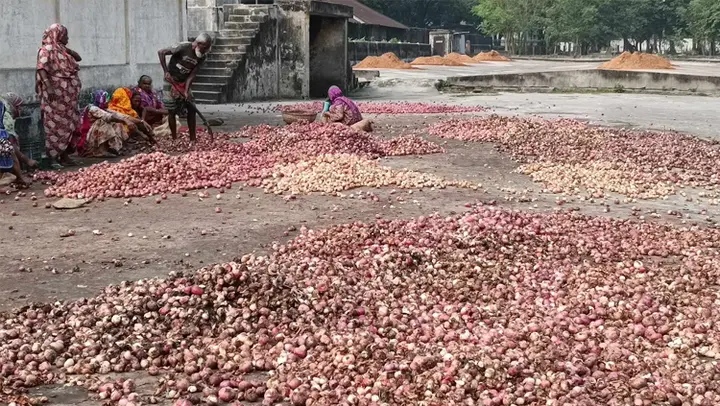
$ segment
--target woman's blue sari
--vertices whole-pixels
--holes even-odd
[[[5,114],[5,108],[4,103],[0,103],[0,170],[7,170],[13,167],[14,163],[14,153],[13,146],[11,142],[8,134],[3,123],[4,119],[3,118]]]

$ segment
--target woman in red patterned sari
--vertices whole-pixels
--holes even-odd
[[[36,72],[36,91],[40,99],[46,140],[46,148],[49,156],[62,165],[75,165],[68,155],[74,151],[73,143],[76,139],[79,131],[80,116],[78,106],[78,100],[81,87],[78,62],[82,59],[76,52],[66,47],[69,38],[67,28],[59,24],[53,24],[44,33],[41,47],[38,52]]]

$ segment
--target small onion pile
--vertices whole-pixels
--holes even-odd
[[[260,185],[262,178],[268,176],[275,165],[291,163],[325,154],[352,154],[369,158],[399,155],[439,153],[444,151],[439,146],[416,136],[405,136],[387,140],[366,133],[358,132],[339,124],[306,123],[282,127],[260,126],[247,128],[237,133],[225,134],[214,142],[202,141],[194,145],[182,144],[171,152],[186,151],[178,155],[171,155],[161,152],[139,154],[116,163],[100,163],[75,172],[39,172],[34,179],[52,182],[52,186],[45,190],[45,195],[78,198],[119,198],[140,197],[171,193],[183,193],[189,190],[208,188],[231,188],[233,183],[245,182],[253,186]],[[228,140],[241,137],[252,138],[248,143],[238,143]]]
[[[262,184],[266,192],[278,194],[288,193],[293,194],[307,194],[313,192],[321,192],[333,195],[337,195],[343,191],[359,187],[382,187],[393,186],[403,188],[444,188],[449,186],[464,187],[471,187],[470,182],[456,181],[450,181],[434,175],[405,170],[397,170],[379,165],[377,161],[349,154],[324,154],[299,162],[276,167],[271,176],[264,179]]]
[[[612,192],[640,198],[656,198],[671,195],[678,189],[690,187],[702,187],[714,190],[720,183],[720,179],[717,175],[717,164],[720,160],[720,147],[714,142],[705,141],[689,135],[667,132],[640,131],[612,128],[595,127],[576,120],[550,120],[492,115],[488,117],[446,121],[429,126],[430,134],[441,137],[472,141],[498,143],[501,151],[508,152],[525,165],[520,167],[519,171],[529,174],[536,180],[546,183],[553,192],[573,193],[583,189],[598,198]]]
[[[720,230],[684,228],[584,216],[571,212],[532,214],[480,205],[461,215],[347,224],[314,231],[301,228],[301,235],[284,245],[274,245],[270,256],[245,255],[233,262],[210,266],[193,273],[172,272],[168,278],[128,282],[108,287],[99,296],[75,301],[33,304],[0,316],[0,384],[4,394],[14,395],[40,384],[79,381],[110,404],[136,405],[152,401],[136,394],[133,382],[108,379],[105,374],[142,370],[159,379],[155,396],[176,400],[175,405],[261,401],[264,406],[285,402],[294,406],[407,405],[715,405],[720,403],[720,326],[717,285],[720,274]]]
[[[358,107],[363,114],[388,114],[392,115],[407,114],[437,114],[482,112],[486,110],[484,106],[472,105],[467,106],[457,105],[452,105],[440,103],[408,102],[357,102]],[[277,105],[272,108],[277,111],[322,111],[323,107],[323,103],[318,101],[313,102],[297,103],[289,105]]]

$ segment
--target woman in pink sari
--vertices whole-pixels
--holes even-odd
[[[49,156],[62,165],[76,165],[68,156],[74,151],[73,143],[78,136],[80,117],[78,107],[78,100],[81,87],[78,62],[82,60],[77,53],[66,46],[69,38],[67,28],[59,24],[53,24],[44,33],[41,47],[38,52],[36,71],[36,91],[40,100],[46,139],[46,148]]]
[[[344,124],[358,131],[372,132],[372,122],[367,119],[363,119],[362,115],[356,103],[344,96],[341,89],[336,86],[331,86],[328,91],[328,95],[331,105],[329,111],[323,113],[324,122],[335,122]]]

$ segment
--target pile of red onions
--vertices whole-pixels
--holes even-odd
[[[269,175],[275,165],[295,162],[323,154],[350,154],[370,158],[397,155],[438,153],[443,150],[437,145],[414,136],[406,136],[387,140],[365,133],[360,133],[340,124],[295,124],[284,127],[259,126],[247,128],[237,133],[220,135],[213,143],[203,137],[194,146],[180,144],[169,152],[185,151],[178,155],[171,155],[161,152],[139,154],[116,163],[102,163],[74,172],[43,172],[36,174],[35,179],[53,183],[45,192],[46,196],[57,196],[79,198],[98,198],[137,197],[175,193],[204,188],[231,188],[234,182],[247,182],[252,185],[259,185],[262,178]],[[247,143],[231,142],[232,138],[253,138]]]
[[[597,196],[615,192],[634,197],[651,198],[666,196],[675,192],[676,188],[697,187],[715,187],[719,185],[716,164],[720,158],[720,148],[716,143],[702,140],[689,135],[667,132],[643,131],[597,127],[575,120],[547,120],[535,118],[506,117],[494,115],[488,117],[446,121],[432,125],[429,130],[432,135],[460,140],[497,143],[501,151],[508,152],[521,162],[529,165],[521,167],[520,171],[533,175],[535,179],[546,183],[553,192],[576,192],[584,189]]]
[[[30,305],[0,317],[0,385],[10,395],[44,383],[78,381],[112,404],[134,405],[152,402],[147,394],[138,394],[133,382],[109,379],[106,373],[142,370],[158,378],[157,397],[177,399],[176,405],[261,400],[265,406],[283,402],[298,406],[410,404],[447,405],[712,405],[720,403],[720,339],[717,286],[720,270],[720,230],[679,228],[621,220],[587,217],[570,212],[535,214],[479,206],[462,215],[347,224],[316,231],[301,229],[301,235],[285,245],[275,245],[269,257],[246,255],[234,262],[211,266],[194,273],[173,272],[167,280],[144,280],[107,287],[98,297],[69,302]],[[272,371],[264,380],[257,373]]]
[[[390,114],[394,115],[401,114],[433,114],[464,113],[481,112],[487,109],[478,105],[471,105],[467,106],[438,103],[410,102],[357,102],[358,107],[363,114]],[[273,106],[274,111],[322,111],[324,102],[316,101],[314,102],[297,103],[288,105],[281,105]]]

